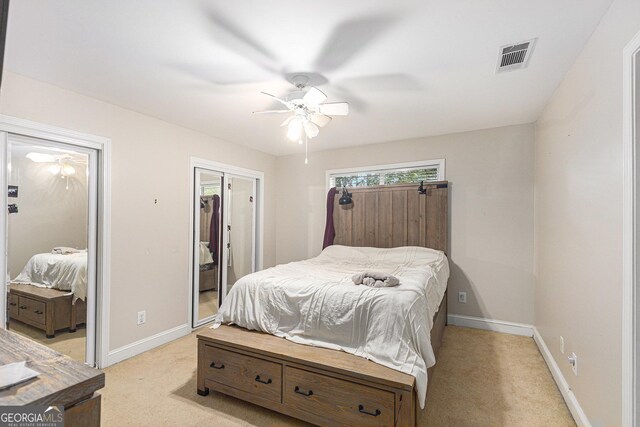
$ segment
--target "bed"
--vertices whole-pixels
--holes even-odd
[[[68,328],[70,332],[75,332],[78,325],[86,323],[87,269],[87,250],[76,251],[72,253],[43,253],[32,256],[18,276],[12,280],[8,288],[9,292],[9,315],[10,319],[22,322],[43,330],[48,338],[53,338],[57,330]]]
[[[72,293],[74,302],[78,299],[85,301],[87,293],[87,253],[85,249],[74,253],[65,254],[51,253],[42,253],[32,256],[21,272],[11,283],[28,284],[39,287],[55,289]]]
[[[446,289],[449,270],[446,256],[448,189],[446,181],[427,185],[421,193],[416,186],[387,186],[353,190],[353,205],[346,209],[335,202],[332,213],[335,230],[334,243],[315,258],[274,267],[245,277],[236,282],[219,311],[217,323],[232,323],[241,327],[222,326],[199,335],[198,392],[205,395],[211,388],[317,424],[376,425],[414,425],[416,401],[423,408],[426,397],[428,370],[434,363],[446,320]],[[350,281],[353,274],[372,269],[395,275],[401,280],[396,288],[370,288],[355,285]],[[229,350],[253,357],[231,377],[235,364]],[[276,365],[262,366],[258,359],[268,360]],[[276,337],[284,338],[296,344],[286,345]],[[244,384],[241,377],[255,375]],[[252,335],[247,330],[261,331]],[[261,383],[268,376],[268,385]]]
[[[200,242],[199,247],[199,291],[202,292],[212,290],[217,290],[218,278],[218,269],[210,251],[208,242]]]

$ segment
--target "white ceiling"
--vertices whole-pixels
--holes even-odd
[[[299,152],[304,148],[285,139],[285,130],[279,126],[283,116],[255,116],[252,111],[276,107],[260,90],[283,96],[293,87],[281,77],[288,72],[309,71],[321,73],[329,82],[319,87],[334,101],[349,101],[352,113],[347,117],[336,117],[310,144],[310,151],[501,126],[534,122],[610,4],[612,0],[486,0],[336,1],[251,0],[237,1],[113,0],[19,0],[11,3],[5,65],[12,71],[224,139],[277,155]],[[499,46],[538,37],[528,69],[495,75]]]

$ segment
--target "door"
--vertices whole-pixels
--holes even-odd
[[[8,327],[14,331],[90,365],[95,365],[97,280],[97,150],[45,140],[10,134],[7,139],[7,171],[9,212],[6,233],[6,269],[4,273],[10,293]],[[11,310],[17,296],[22,311]]]
[[[257,191],[260,182],[258,178],[248,175],[226,172],[224,167],[216,169],[195,165],[192,168],[193,195],[192,193],[193,226],[191,238],[192,243],[191,294],[192,327],[198,327],[213,320],[221,303],[237,281],[248,274],[255,272],[258,267]]]
[[[195,167],[193,203],[194,220],[193,237],[194,246],[193,269],[193,316],[192,323],[195,327],[210,321],[217,312],[219,302],[220,262],[222,220],[222,188],[224,177],[223,173]]]
[[[225,262],[222,279],[223,284],[222,297],[226,296],[236,282],[243,277],[256,271],[256,231],[256,180],[251,178],[236,175],[226,174],[227,182],[225,186],[226,194],[225,203],[228,207],[225,212],[225,237],[223,254]]]

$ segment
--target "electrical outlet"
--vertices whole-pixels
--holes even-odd
[[[144,324],[146,321],[146,311],[139,311],[137,314],[137,324],[140,325]]]
[[[560,341],[560,350],[563,355],[565,352],[565,344],[563,336],[561,336],[559,337]]]
[[[577,376],[578,374],[578,359],[576,354],[572,352],[570,356],[568,358],[569,364],[571,365],[573,373]]]
[[[458,302],[461,303],[465,303],[466,305],[467,300],[467,296],[466,292],[458,292]]]

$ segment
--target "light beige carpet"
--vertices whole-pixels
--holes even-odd
[[[419,414],[419,426],[545,426],[575,426],[546,366],[532,339],[477,330],[447,326],[436,370],[429,382],[427,408]],[[102,390],[103,400],[102,422],[104,426],[297,426],[306,424],[296,420],[218,393],[203,397],[196,394],[196,333],[106,369],[106,388]]]
[[[44,331],[18,321],[10,320],[9,325],[10,330],[17,333],[64,354],[69,356],[75,360],[85,362],[86,342],[86,329],[84,325],[78,326],[76,332],[71,333],[67,330],[56,331],[54,338],[47,339]]]

